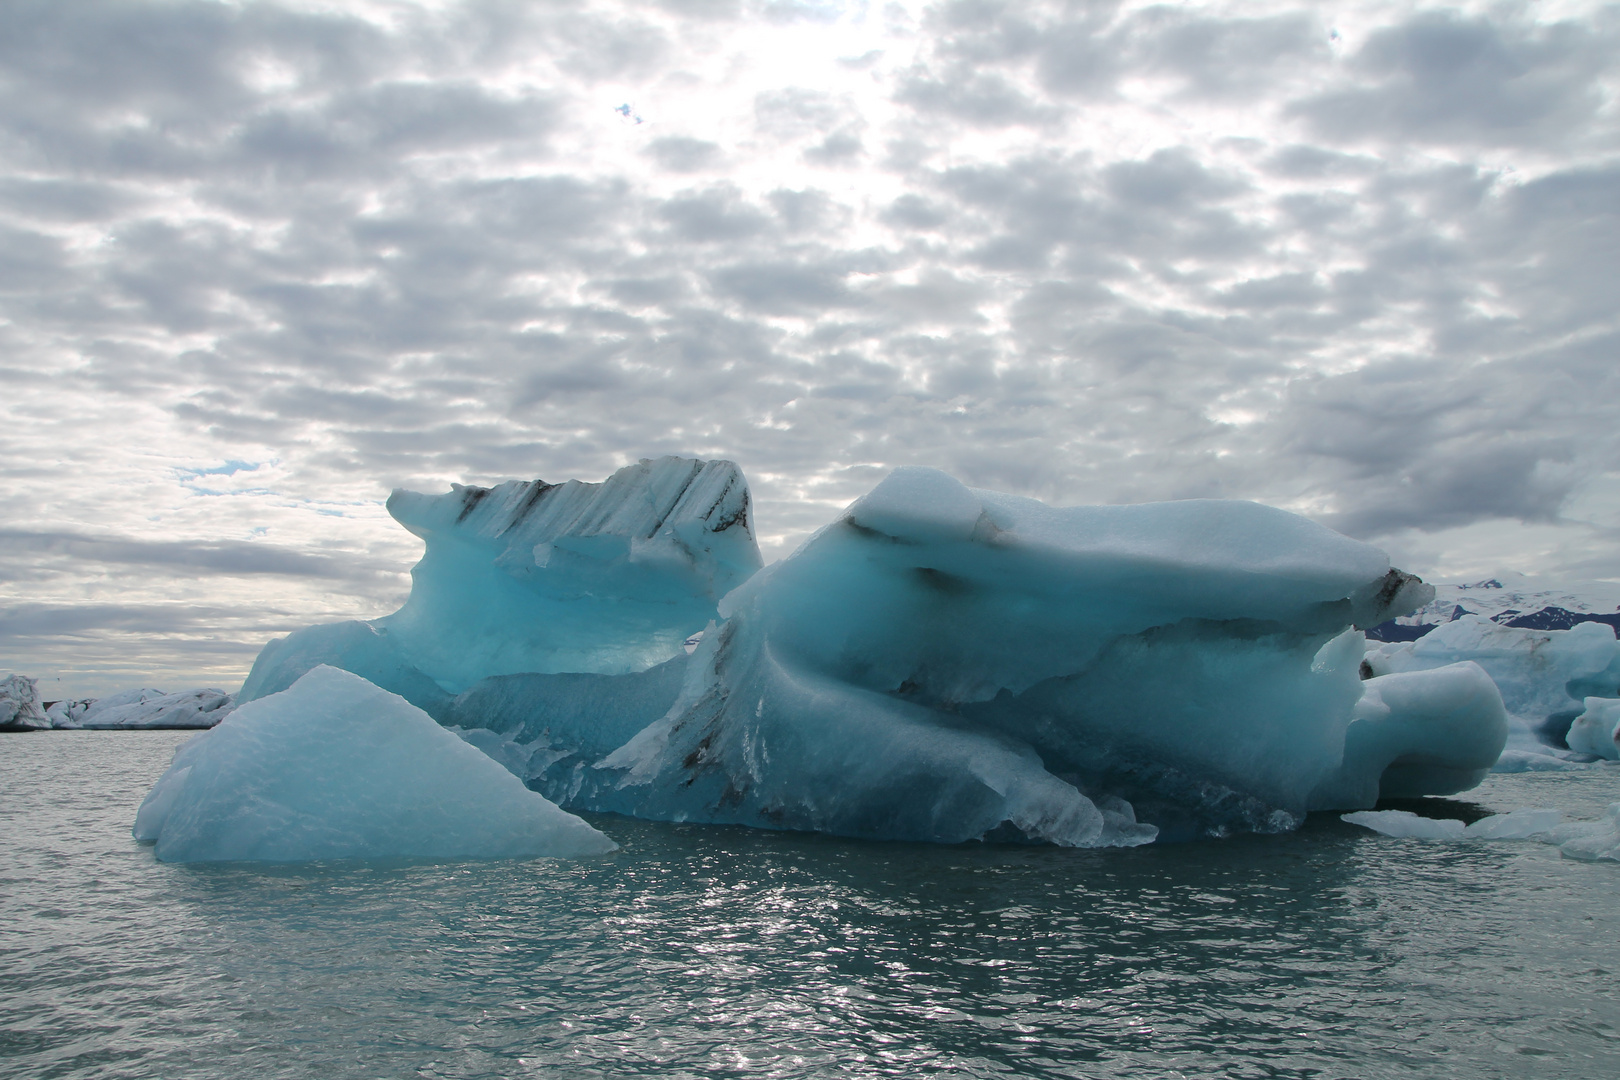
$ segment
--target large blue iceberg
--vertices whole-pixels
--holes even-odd
[[[1462,662],[1363,681],[1364,628],[1428,603],[1433,589],[1391,566],[1383,552],[1286,512],[1247,502],[1205,501],[1057,509],[1030,499],[968,488],[937,469],[900,468],[786,559],[759,572],[741,476],[731,464],[662,459],[589,486],[541,518],[522,507],[549,497],[529,484],[390,500],[394,515],[429,541],[406,609],[381,621],[302,631],[267,647],[241,697],[246,700],[296,667],[332,662],[386,685],[412,683],[423,707],[545,796],[567,809],[891,839],[1036,841],[1071,846],[1126,846],[1164,838],[1294,829],[1312,809],[1363,809],[1384,795],[1446,795],[1476,785],[1501,751],[1508,728],[1500,694],[1480,666]],[[707,624],[694,653],[680,642]]]

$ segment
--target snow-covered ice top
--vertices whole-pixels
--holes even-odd
[[[154,842],[159,860],[180,862],[240,860],[275,861],[392,857],[481,858],[590,855],[610,851],[616,846],[597,830],[528,789],[505,769],[443,728],[420,710],[350,673],[323,666],[306,673],[290,690],[244,705],[216,727],[186,742],[140,807],[133,830],[136,839]]]
[[[1337,633],[1353,625],[1371,625],[1430,598],[1425,584],[1390,568],[1386,554],[1294,514],[1250,502],[1206,500],[1120,506],[1051,507],[1033,499],[969,488],[939,470],[908,466],[897,469],[803,550],[817,555],[789,559],[726,600],[721,613],[737,609],[758,589],[793,590],[794,602],[773,606],[781,622],[772,632],[814,654],[837,649],[853,667],[884,666],[868,678],[894,688],[918,677],[945,701],[985,700],[1004,689],[1019,692],[1043,678],[1070,672],[1113,637],[1189,620],[1257,620],[1298,633]],[[895,605],[909,605],[917,622],[900,635],[888,621]],[[864,569],[884,561],[906,566],[904,574],[868,581]],[[927,653],[948,651],[952,659],[930,664]],[[979,632],[996,621],[1007,625],[1004,633]],[[801,586],[774,582],[773,575],[806,582]]]
[[[427,551],[413,571],[412,595],[398,612],[376,620],[311,627],[272,642],[261,652],[238,698],[243,703],[283,689],[320,662],[354,671],[440,717],[453,696],[485,677],[528,672],[624,673],[643,670],[681,653],[684,641],[715,617],[717,600],[763,565],[751,524],[749,490],[740,470],[731,462],[665,457],[622,468],[603,483],[514,481],[490,489],[458,486],[442,496],[394,491],[387,506],[399,522],[426,541]]]

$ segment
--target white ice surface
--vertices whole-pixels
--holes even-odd
[[[443,728],[418,708],[350,673],[323,666],[310,671],[286,691],[243,705],[216,727],[187,741],[139,808],[133,831],[138,840],[155,842],[158,859],[177,862],[237,860],[276,861],[389,857],[486,858],[589,855],[610,851],[616,846],[597,830],[528,789],[508,771]]]
[[[165,728],[208,728],[218,723],[231,712],[235,702],[231,696],[217,689],[203,688],[167,694],[151,689],[130,690],[99,699],[56,703],[49,712],[53,727],[78,729],[119,730]]]
[[[1612,803],[1600,820],[1564,822],[1562,812],[1555,809],[1523,809],[1506,814],[1489,816],[1468,824],[1456,819],[1430,819],[1405,811],[1396,810],[1355,812],[1341,815],[1341,819],[1391,837],[1430,840],[1537,840],[1557,846],[1565,856],[1585,860],[1609,859],[1620,860],[1620,803]]]

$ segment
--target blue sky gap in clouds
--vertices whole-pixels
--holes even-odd
[[[635,458],[671,453],[733,458],[752,479],[766,557],[777,557],[897,464],[933,463],[976,485],[1067,503],[1238,496],[1286,507],[1388,548],[1399,564],[1434,578],[1517,570],[1577,578],[1620,578],[1620,124],[1620,6],[1600,3],[1474,4],[823,3],[744,0],[545,3],[20,3],[0,5],[0,474],[9,511],[0,542],[0,664],[91,694],[148,678],[233,685],[265,638],[313,621],[377,615],[398,605],[420,546],[381,510],[388,489],[536,477],[598,479]]]

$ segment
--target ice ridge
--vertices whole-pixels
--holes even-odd
[[[734,463],[667,457],[627,466],[600,483],[515,481],[488,488],[457,485],[441,496],[396,490],[386,504],[397,521],[426,542],[426,553],[414,569],[411,596],[399,611],[379,619],[311,627],[270,643],[260,654],[238,698],[244,703],[284,689],[319,663],[353,671],[442,719],[454,695],[489,676],[534,672],[628,673],[645,669],[680,654],[683,641],[716,615],[717,600],[763,565],[752,528],[750,490]]]

